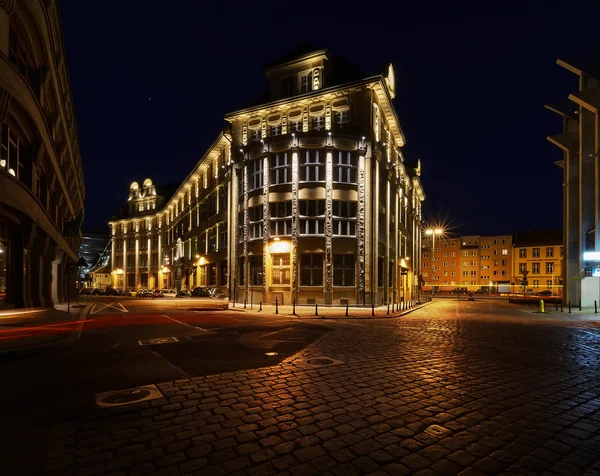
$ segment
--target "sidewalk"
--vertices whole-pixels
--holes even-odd
[[[0,354],[10,352],[30,350],[51,345],[66,345],[78,339],[81,332],[82,324],[89,311],[89,306],[81,303],[78,307],[70,306],[70,312],[67,312],[67,303],[62,303],[52,308],[31,308],[0,311]]]
[[[376,306],[373,310],[371,307],[353,306],[346,307],[342,306],[308,305],[298,305],[294,307],[291,305],[279,305],[279,306],[256,303],[251,304],[247,303],[245,309],[243,303],[235,302],[235,308],[231,302],[228,310],[254,314],[277,315],[284,317],[295,317],[305,319],[370,319],[393,318],[399,317],[410,313],[425,306],[429,305],[433,301],[417,304],[414,300],[412,304],[408,302],[402,304],[401,308],[396,309],[393,305],[389,305],[389,312],[387,306]]]

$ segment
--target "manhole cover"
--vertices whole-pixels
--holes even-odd
[[[439,438],[441,438],[445,436],[451,431],[447,429],[438,425],[432,425],[425,429],[425,433],[427,433],[432,436]]]
[[[138,341],[139,346],[152,345],[171,343],[178,342],[178,339],[175,337],[162,337],[164,338],[159,338],[143,340]]]
[[[96,395],[96,404],[100,407],[110,407],[121,406],[153,399],[162,398],[163,396],[155,385],[150,385],[146,386],[101,393]]]
[[[335,359],[324,356],[318,356],[320,357],[315,357],[304,360],[304,364],[310,367],[318,367],[338,365],[343,363],[343,362]]]
[[[334,363],[335,362],[331,359],[327,358],[313,358],[315,359],[311,359],[307,360],[307,363],[311,365],[330,365]]]

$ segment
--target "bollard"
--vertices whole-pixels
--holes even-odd
[[[347,317],[349,315],[348,312],[348,301],[346,304],[346,309],[345,316]]]
[[[579,306],[578,310],[581,311],[582,311],[581,302],[581,300],[579,300]]]
[[[555,300],[555,311],[558,311],[558,302],[559,301]]]
[[[571,303],[569,300],[568,305],[568,312],[570,315],[571,311]]]
[[[376,315],[375,314],[374,309],[374,302],[371,307],[372,307],[372,316]]]
[[[597,302],[595,299],[594,303],[595,315],[597,312]]]
[[[244,298],[244,309],[246,309],[246,301]]]
[[[539,304],[538,311],[541,313],[545,313],[545,309],[544,300],[542,299],[539,300]]]
[[[315,316],[318,316],[318,305],[319,304],[315,303]]]
[[[263,311],[262,310],[262,301],[260,301],[259,306],[259,312]]]
[[[293,315],[296,315],[295,309],[296,305],[295,299],[293,299]]]
[[[276,298],[276,304],[275,313],[277,316],[278,312],[278,298]]]
[[[561,312],[563,312],[563,302],[561,298],[560,307]]]
[[[391,314],[390,313],[390,307],[388,302],[387,309],[387,315]]]

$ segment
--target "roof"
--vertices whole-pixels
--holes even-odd
[[[157,205],[155,210],[152,210],[153,213],[160,211],[169,201],[181,185],[181,182],[162,185],[155,185],[157,196]],[[121,206],[120,212],[112,216],[112,220],[117,220],[130,217],[134,217],[140,215],[144,215],[147,213],[128,213],[128,205]]]
[[[326,52],[326,49],[315,46],[307,42],[302,42],[281,56],[262,66],[264,70],[270,69],[274,67],[291,61],[298,58],[314,53],[322,51]]]
[[[513,246],[517,247],[540,246],[563,245],[563,231],[559,228],[554,229],[542,230],[533,230],[516,232],[513,237]]]

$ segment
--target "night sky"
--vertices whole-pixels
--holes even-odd
[[[126,201],[129,183],[149,177],[157,184],[181,181],[185,178],[225,124],[222,114],[240,108],[255,99],[268,85],[261,66],[305,41],[347,57],[367,74],[378,73],[390,62],[395,65],[397,97],[394,101],[407,142],[403,150],[406,160],[422,159],[422,180],[427,197],[424,207],[424,219],[443,223],[457,234],[495,234],[562,226],[562,170],[552,163],[563,156],[545,137],[560,132],[562,120],[543,105],[564,99],[578,84],[575,76],[555,64],[557,57],[572,58],[597,45],[598,27],[599,7],[589,7],[582,19],[570,11],[530,1],[525,8],[518,2],[498,2],[502,7],[492,11],[487,7],[460,7],[455,1],[438,6],[433,2],[418,2],[423,5],[407,7],[408,2],[366,2],[362,4],[314,2],[229,2],[129,0],[99,3],[77,0],[63,0],[61,11],[87,189],[85,230],[108,230],[107,221]]]

